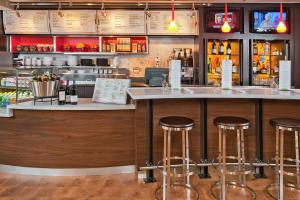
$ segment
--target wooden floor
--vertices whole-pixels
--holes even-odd
[[[0,199],[3,200],[154,200],[154,192],[158,186],[158,183],[146,184],[138,182],[134,174],[107,175],[101,176],[75,177],[54,177],[4,174],[0,174]],[[193,181],[200,195],[200,200],[208,200],[213,199],[209,192],[209,188],[217,178],[209,179],[199,179],[194,176]],[[255,180],[249,180],[248,185],[252,187],[257,193],[257,200],[263,200],[272,199],[265,194],[264,189],[271,181],[270,179],[259,179]],[[285,200],[300,200],[300,192],[287,190]],[[229,189],[228,195],[232,197],[227,199],[241,200],[239,199],[249,199],[241,193],[230,191],[234,189]]]

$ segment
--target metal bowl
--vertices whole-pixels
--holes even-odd
[[[33,96],[36,97],[51,97],[56,96],[57,91],[58,87],[58,82],[57,80],[55,81],[46,81],[42,82],[38,81],[32,81],[31,85],[32,89]]]

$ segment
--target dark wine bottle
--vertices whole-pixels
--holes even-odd
[[[224,45],[222,40],[219,48],[219,54],[222,55],[224,54]]]
[[[231,45],[230,41],[228,41],[226,52],[227,55],[231,55],[232,52]]]
[[[61,80],[58,92],[58,104],[60,105],[64,105],[66,102],[66,91],[62,81]]]
[[[69,80],[67,81],[66,90],[66,104],[70,104],[71,103],[70,96],[71,95],[70,92]]]
[[[78,103],[78,94],[76,84],[74,80],[70,91],[70,101],[72,105],[77,105]]]
[[[216,55],[217,53],[217,47],[216,42],[214,39],[212,46],[212,50],[211,54]]]

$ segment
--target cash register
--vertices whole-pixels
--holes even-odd
[[[151,87],[161,87],[164,80],[164,76],[168,79],[169,70],[168,68],[164,68],[150,67],[145,69],[144,83]]]

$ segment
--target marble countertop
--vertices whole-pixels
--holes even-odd
[[[9,105],[7,108],[8,112],[10,110],[22,109],[20,110],[73,110],[122,110],[126,110],[135,109],[135,105],[131,104],[124,105],[112,104],[108,104],[92,102],[92,99],[88,98],[80,98],[77,105],[59,105],[58,106],[57,101],[52,103],[54,104],[52,106],[50,102],[38,102],[34,105],[33,101],[25,102],[17,104]]]
[[[183,87],[177,90],[158,88],[132,88],[128,89],[128,93],[132,99],[136,100],[151,99],[170,99],[187,98],[185,99],[192,98],[222,98],[245,99],[269,99],[296,100],[300,100],[300,89],[292,89],[289,91],[280,91],[279,89],[275,88],[258,87],[256,86],[253,87],[249,86],[238,86],[233,88],[229,90],[224,90],[219,87]]]

